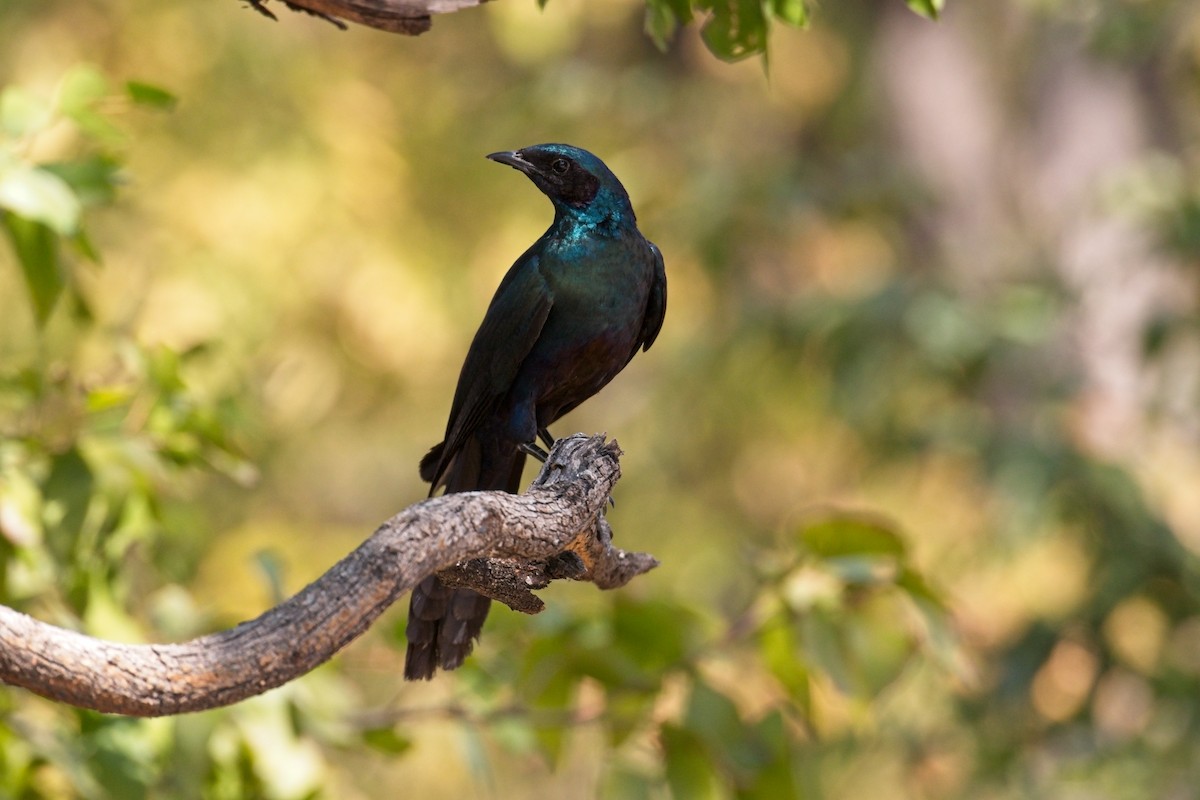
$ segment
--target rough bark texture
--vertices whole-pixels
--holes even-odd
[[[289,9],[308,13],[326,20],[341,28],[345,28],[344,20],[389,32],[411,35],[421,34],[431,28],[431,14],[449,13],[478,5],[487,0],[279,0]],[[267,8],[267,0],[246,0],[252,8],[272,19],[276,19],[275,14]]]
[[[321,664],[364,631],[392,603],[430,573],[438,572],[449,584],[465,586],[530,614],[544,607],[531,591],[560,576],[591,581],[601,588],[616,588],[658,564],[651,556],[612,548],[610,529],[601,514],[619,474],[619,448],[602,437],[571,436],[559,441],[530,490],[520,495],[491,492],[458,493],[421,502],[388,520],[364,543],[294,597],[252,621],[181,644],[133,645],[106,642],[44,623],[0,605],[0,680],[71,705],[135,716],[162,716],[225,706],[283,684]]]

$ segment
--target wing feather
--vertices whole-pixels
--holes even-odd
[[[648,242],[654,261],[654,269],[645,313],[639,337],[639,343],[643,351],[648,350],[655,340],[662,326],[665,316],[667,297],[667,286],[664,260],[660,251],[656,245]]]
[[[534,347],[553,305],[553,293],[540,271],[539,257],[530,249],[516,262],[503,279],[468,350],[451,407],[445,440],[437,457],[437,467],[432,473],[432,489],[440,485],[450,464],[471,434],[475,432],[512,386],[521,365]]]

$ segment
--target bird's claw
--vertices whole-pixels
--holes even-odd
[[[520,451],[536,459],[541,463],[545,464],[549,458],[549,454],[535,443],[529,442],[525,443],[521,443],[518,448]]]

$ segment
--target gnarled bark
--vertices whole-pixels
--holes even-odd
[[[619,474],[619,447],[600,436],[577,435],[560,440],[530,490],[518,496],[495,491],[452,494],[415,504],[384,523],[370,538],[301,592],[252,621],[180,644],[134,645],[107,642],[41,622],[0,605],[0,679],[55,700],[100,711],[140,716],[161,716],[225,706],[283,684],[321,664],[364,631],[388,607],[423,578],[437,571],[448,583],[465,586],[530,614],[541,610],[543,603],[530,592],[561,576],[591,581],[601,588],[615,588],[658,564],[651,556],[612,548],[610,530],[601,513]]]
[[[287,7],[295,11],[305,12],[326,20],[341,28],[345,28],[344,20],[389,32],[413,35],[424,33],[431,27],[431,15],[449,13],[479,5],[487,0],[279,0]],[[267,6],[268,0],[247,0],[253,8],[271,19],[276,19],[275,15]]]

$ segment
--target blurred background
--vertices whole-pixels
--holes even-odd
[[[392,514],[426,494],[415,464],[441,434],[461,359],[500,276],[551,220],[550,204],[523,178],[482,155],[549,140],[580,144],[603,157],[630,190],[642,229],[665,253],[671,297],[660,341],[554,433],[608,431],[627,453],[611,519],[620,546],[654,552],[664,565],[616,593],[557,583],[538,618],[495,609],[470,664],[424,685],[402,683],[404,601],[325,668],[231,709],[146,722],[75,711],[12,689],[0,691],[0,798],[592,797],[1193,798],[1200,782],[1200,345],[1196,269],[1200,248],[1200,8],[1182,0],[1015,0],[951,4],[935,24],[896,2],[823,2],[805,30],[772,24],[765,54],[730,63],[715,56],[692,24],[654,46],[637,0],[505,0],[443,18],[419,39],[333,26],[275,5],[277,24],[232,0],[197,5],[125,0],[15,0],[0,8],[0,198],[7,240],[0,252],[0,596],[9,607],[119,641],[176,641],[251,618],[314,579]]]

